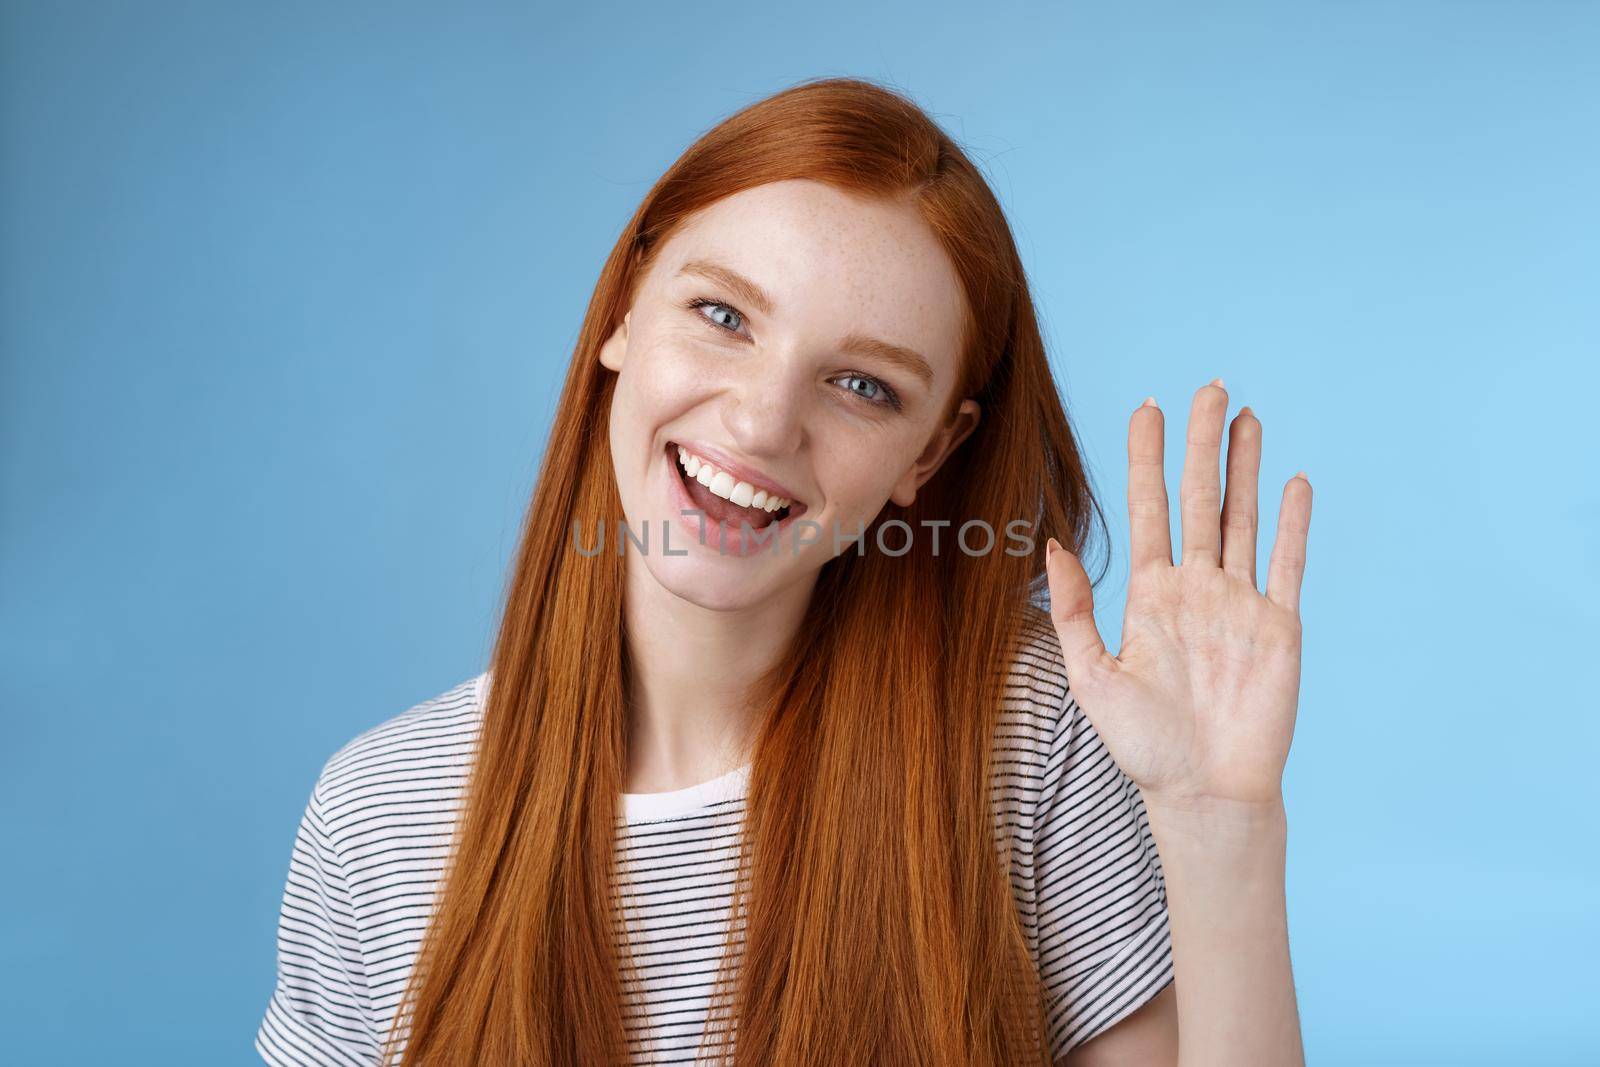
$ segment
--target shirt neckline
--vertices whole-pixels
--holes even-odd
[[[620,793],[621,812],[624,822],[629,824],[667,819],[744,795],[752,764],[748,762],[739,767],[709,780],[676,790],[648,793]],[[485,706],[491,672],[483,671],[475,678],[475,693],[480,714]]]
[[[752,764],[746,763],[738,768],[706,781],[675,790],[646,793],[620,793],[624,821],[629,824],[666,819],[744,795]]]

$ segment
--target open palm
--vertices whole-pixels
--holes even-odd
[[[1050,540],[1047,563],[1052,620],[1061,641],[1071,692],[1123,771],[1138,784],[1147,801],[1191,805],[1209,802],[1277,803],[1297,709],[1301,653],[1299,606],[1312,494],[1304,475],[1291,478],[1284,491],[1264,596],[1256,588],[1257,486],[1261,452],[1260,421],[1245,407],[1231,423],[1225,501],[1220,487],[1219,458],[1228,398],[1220,378],[1198,390],[1192,402],[1180,492],[1182,558],[1173,565],[1164,466],[1164,415],[1150,400],[1130,420],[1128,453],[1131,573],[1119,655],[1109,654],[1094,622],[1092,588],[1077,556]]]

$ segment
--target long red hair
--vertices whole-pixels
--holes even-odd
[[[921,109],[900,93],[865,80],[840,78],[805,81],[742,109],[699,137],[650,189],[605,262],[582,325],[519,546],[490,667],[492,683],[446,874],[386,1051],[405,1066],[627,1063],[623,1015],[633,980],[613,891],[626,748],[623,556],[574,552],[570,532],[622,519],[607,430],[614,377],[597,359],[660,244],[690,215],[735,192],[780,179],[814,179],[863,196],[909,195],[948,253],[967,295],[963,360],[947,417],[964,396],[981,403],[981,422],[905,509],[890,501],[872,525],[898,518],[920,532],[905,556],[848,550],[823,565],[804,622],[786,655],[749,690],[760,724],[752,756],[739,896],[732,911],[743,924],[712,1018],[728,1064],[1048,1064],[1041,988],[1012,895],[1007,844],[991,804],[991,745],[1006,673],[1024,615],[1043,593],[1043,553],[1007,554],[1006,524],[1021,518],[1039,546],[1050,534],[1081,555],[1099,513],[1046,359],[1023,268],[1002,209],[975,165]],[[956,528],[984,519],[999,539],[985,556],[949,550]],[[936,556],[922,520],[951,520]]]

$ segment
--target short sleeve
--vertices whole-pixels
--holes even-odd
[[[381,1049],[375,1031],[357,924],[343,867],[323,817],[320,777],[299,825],[293,848],[278,924],[276,983],[255,1039],[255,1048],[267,1063],[289,1067],[301,1065],[374,1065],[381,1060]]]
[[[1033,826],[1035,895],[1038,924],[1038,964],[1046,995],[1052,1052],[1057,1060],[1146,1004],[1173,980],[1170,934],[1162,868],[1139,789],[1115,763],[1100,737],[1068,691],[1053,733]]]

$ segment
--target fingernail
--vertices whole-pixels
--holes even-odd
[[[1309,479],[1305,471],[1301,470],[1294,475],[1295,478],[1299,478],[1306,481],[1309,485]]]
[[[1153,396],[1148,396],[1140,407],[1158,407],[1158,404]]]
[[[1047,561],[1051,558],[1059,546],[1055,538],[1053,536],[1047,539]]]
[[[1222,377],[1216,378],[1209,384],[1224,388],[1225,388],[1224,382]]]

